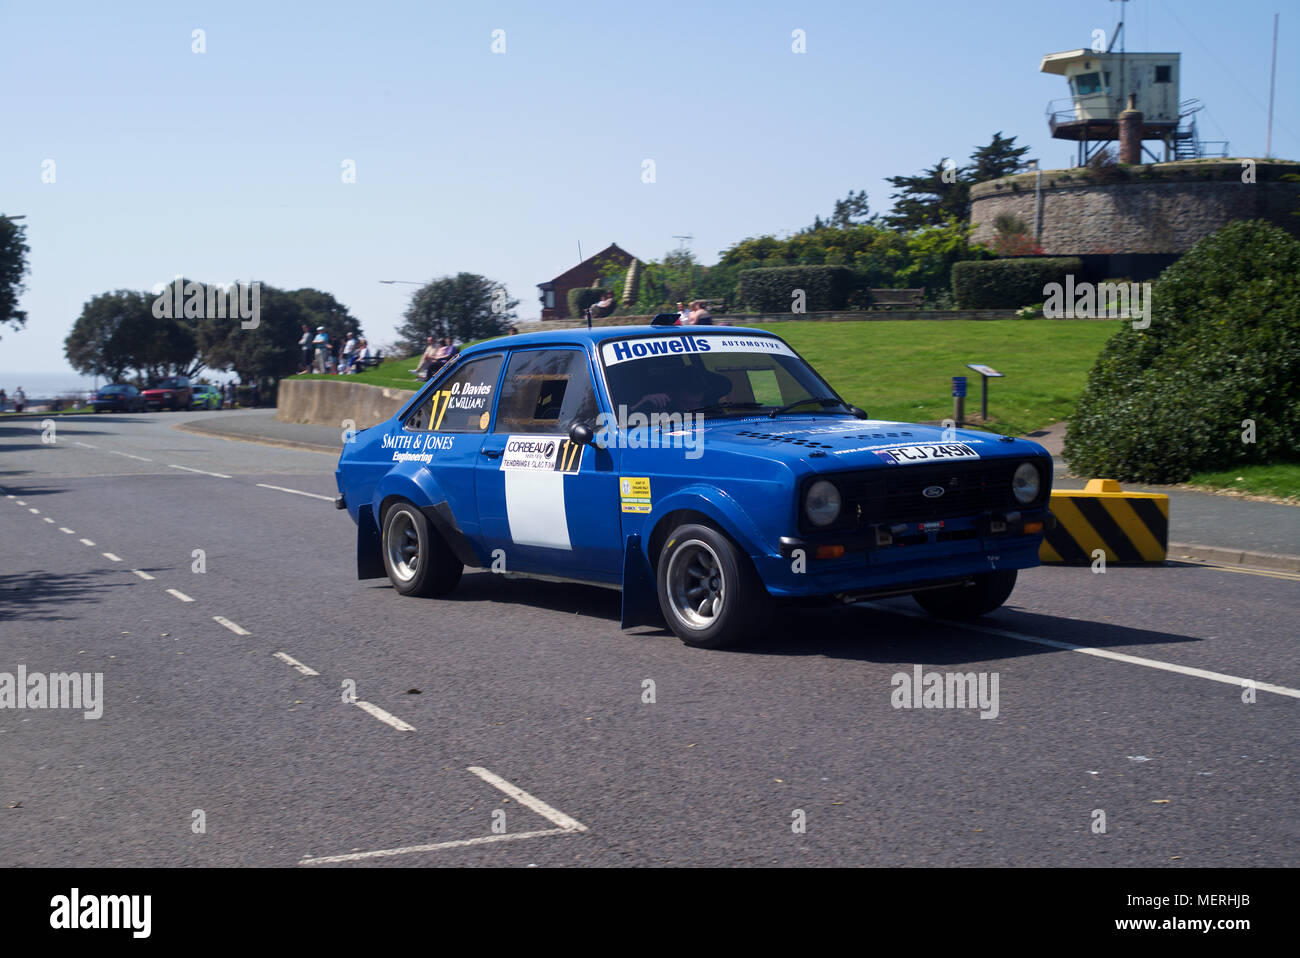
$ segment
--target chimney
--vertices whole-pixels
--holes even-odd
[[[1135,107],[1135,94],[1130,92],[1126,109],[1120,113],[1118,120],[1119,134],[1119,162],[1124,164],[1141,165],[1143,114]]]

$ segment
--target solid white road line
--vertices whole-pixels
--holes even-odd
[[[400,731],[415,731],[414,727],[396,717],[384,710],[366,701],[357,700],[352,703],[377,719]]]
[[[213,616],[214,620],[231,631],[238,635],[250,635],[251,633],[232,621],[222,616]]]
[[[553,823],[565,832],[586,832],[588,827],[554,808],[482,767],[467,767],[469,771]]]
[[[165,591],[173,596],[183,602],[193,602],[193,599],[185,594],[175,589],[170,588]]]
[[[131,572],[146,581],[152,581],[155,577],[141,570],[133,569]]]
[[[451,841],[433,844],[412,846],[357,853],[309,858],[299,860],[298,865],[310,865],[339,863],[414,853],[434,851],[508,841],[514,841],[536,837],[566,834],[573,834],[568,829],[553,829],[485,836],[471,839]]]
[[[96,544],[90,540],[82,537],[79,541],[85,545],[93,547]]]
[[[321,495],[279,486],[261,483],[255,484],[260,487],[274,490],[327,501],[333,501],[333,497]]]
[[[124,561],[122,559],[114,554],[109,552],[102,553],[102,555],[111,561],[118,562]]]
[[[66,534],[75,534],[75,531],[66,527],[60,527],[60,531]]]
[[[223,474],[175,464],[168,464],[168,467],[219,478],[230,479],[231,476]]]
[[[311,676],[318,676],[320,673],[283,652],[277,652],[273,654],[275,658],[289,665],[304,675]]]
[[[1174,664],[1094,647],[1081,646],[1070,643],[1047,639],[1017,632],[946,619],[931,619],[944,625],[984,633],[1116,661],[1219,682],[1242,688],[1248,681],[1256,689],[1294,698],[1300,698],[1300,690],[1202,669]],[[881,606],[871,603],[862,603],[885,611],[918,619],[932,618],[925,614]]]

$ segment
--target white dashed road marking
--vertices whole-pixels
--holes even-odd
[[[29,507],[29,512],[33,514],[39,514],[40,510],[33,507]]]
[[[251,633],[232,621],[222,616],[214,616],[213,619],[226,628],[238,635],[250,635]]]
[[[143,580],[150,581],[154,580],[155,577],[141,570],[133,569],[132,572]]]
[[[166,592],[183,602],[193,602],[194,600],[185,594],[175,589],[168,588]]]
[[[114,450],[109,450],[110,454],[118,455],[124,457],[146,462],[151,462],[154,460],[140,456]]]
[[[311,676],[318,676],[320,673],[283,652],[275,652],[274,657],[283,662],[289,665],[304,675]]]
[[[273,485],[261,483],[255,484],[260,487],[274,490],[318,499],[328,501],[333,501],[333,497]]]
[[[553,823],[566,832],[585,832],[588,828],[578,821],[543,802],[537,798],[482,767],[469,767],[467,770]]]
[[[60,527],[60,531],[66,534],[75,534],[74,530],[70,529],[66,527]]]
[[[79,541],[83,544],[92,547],[96,544],[91,540],[82,537]]]
[[[230,475],[223,474],[175,464],[168,464],[168,467],[176,469],[224,479],[231,479]]]
[[[400,731],[415,731],[414,727],[371,703],[359,700],[354,700],[353,704],[377,719]]]
[[[1230,675],[1092,647],[1081,646],[1012,631],[952,620],[939,619],[934,620],[951,627],[965,629],[1116,661],[1219,682],[1242,688],[1249,682],[1253,688],[1295,698],[1300,698],[1300,690]],[[862,603],[884,611],[919,619],[931,618],[925,614],[881,606],[871,603]]]
[[[81,447],[86,448],[94,449],[98,448],[97,446],[82,442],[78,441],[74,441],[74,444]]]
[[[101,553],[106,558],[114,562],[120,562],[124,560],[112,553],[108,552]]]
[[[48,517],[44,517],[42,521],[53,524],[55,520],[52,520],[54,519]]]

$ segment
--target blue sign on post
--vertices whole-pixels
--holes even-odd
[[[952,393],[953,397],[965,397],[967,394],[967,377],[961,376],[954,376],[952,379]]]

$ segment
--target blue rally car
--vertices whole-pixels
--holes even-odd
[[[455,588],[465,566],[620,587],[623,628],[664,620],[685,643],[710,648],[734,643],[761,626],[771,600],[819,598],[841,602],[911,593],[924,610],[942,617],[977,617],[1000,607],[1014,588],[1018,569],[1036,566],[1044,527],[1053,523],[1048,504],[1053,461],[1037,443],[986,433],[872,420],[845,401],[781,338],[755,328],[654,326],[544,331],[490,340],[466,349],[391,419],[355,435],[339,457],[336,504],[356,521],[358,578],[388,577],[399,593],[437,596]]]

